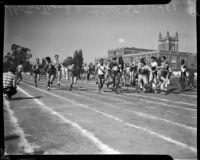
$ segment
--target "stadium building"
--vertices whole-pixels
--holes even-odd
[[[108,55],[109,56],[105,57],[95,58],[95,63],[97,63],[98,62],[100,58],[103,58],[105,60],[111,59],[115,56],[117,57],[122,56],[124,60],[125,63],[127,63],[130,58],[133,58],[133,61],[137,62],[142,58],[146,58],[147,65],[150,65],[151,60],[151,56],[159,57],[166,56],[167,59],[172,70],[179,70],[180,68],[180,63],[182,59],[184,59],[186,63],[186,65],[195,64],[196,66],[196,61],[192,53],[186,52],[179,52],[178,48],[179,46],[179,44],[178,33],[176,32],[175,36],[170,36],[169,32],[167,32],[166,36],[162,36],[160,32],[159,34],[158,41],[158,50],[144,49],[132,47],[124,47],[111,50],[108,50]]]

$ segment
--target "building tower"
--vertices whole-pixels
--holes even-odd
[[[174,37],[172,35],[171,37],[168,31],[167,32],[167,33],[165,37],[162,37],[161,33],[159,33],[158,44],[158,50],[161,51],[166,51],[170,52],[168,51],[174,52],[178,52],[178,35],[177,31]]]

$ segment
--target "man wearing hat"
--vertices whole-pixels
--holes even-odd
[[[3,73],[3,93],[6,99],[11,99],[12,96],[17,93],[16,80],[15,72],[15,68],[13,67],[11,67],[9,68],[7,73]]]

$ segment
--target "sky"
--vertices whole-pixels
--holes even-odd
[[[158,50],[158,36],[160,32],[165,37],[167,30],[173,37],[177,31],[179,35],[179,51],[196,53],[197,46],[196,37],[196,16],[193,14],[195,6],[194,0],[172,0],[168,5],[148,5],[142,6],[128,5],[118,6],[120,5],[108,6],[52,6],[6,6],[5,10],[4,35],[4,55],[11,51],[11,45],[14,43],[31,49],[32,56],[31,61],[35,61],[37,57],[42,58],[48,56],[53,58],[55,54],[58,54],[61,61],[69,56],[73,56],[74,51],[77,50],[82,49],[84,61],[85,63],[94,62],[95,57],[100,57],[107,56],[108,50],[124,47],[132,47]]]

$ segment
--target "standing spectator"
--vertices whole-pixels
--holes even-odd
[[[15,70],[12,66],[11,69],[10,67],[7,73],[3,73],[3,93],[6,99],[11,99],[12,96],[17,93],[16,84]]]
[[[24,72],[23,67],[23,62],[22,60],[18,66],[17,65],[16,72],[16,81],[17,79],[16,84],[19,85],[19,82],[22,81],[22,72]]]
[[[194,76],[195,78],[194,72],[195,72],[194,68],[194,64],[191,64],[189,69],[188,70],[188,87],[192,86],[190,87],[193,88],[194,88]]]
[[[184,92],[185,91],[186,83],[185,85],[186,81],[185,83],[186,75],[186,68],[187,68],[185,64],[185,61],[183,60],[181,60],[181,74],[179,82],[180,83],[181,89],[180,91]]]

